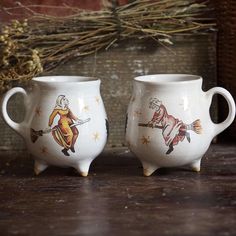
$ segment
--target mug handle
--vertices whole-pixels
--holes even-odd
[[[26,130],[25,129],[27,126],[25,117],[22,122],[18,123],[14,122],[9,116],[7,110],[7,105],[9,100],[14,94],[19,93],[23,94],[24,99],[24,103],[25,107],[27,107],[28,101],[28,97],[27,93],[24,88],[18,87],[14,87],[16,88],[13,88],[4,94],[3,98],[2,99],[2,106],[1,104],[2,115],[5,122],[14,130],[19,134],[22,136],[24,136]]]
[[[228,106],[229,111],[228,114],[227,118],[222,122],[217,124],[213,123],[214,125],[214,137],[226,129],[233,121],[235,117],[235,103],[233,98],[231,94],[225,89],[221,87],[215,87],[207,91],[207,97],[208,95],[210,99],[210,103],[211,105],[212,98],[215,94],[219,94],[221,95],[226,99]]]

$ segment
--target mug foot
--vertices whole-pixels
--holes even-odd
[[[34,171],[36,175],[38,175],[45,170],[48,166],[48,165],[40,161],[36,160],[35,159],[34,167]]]
[[[196,172],[200,172],[201,166],[200,168],[201,164],[201,158],[200,160],[194,161],[194,162],[190,164],[191,169]]]
[[[143,175],[147,177],[153,174],[159,167],[154,166],[146,163],[142,163],[143,167]]]
[[[79,174],[83,177],[84,177],[88,176],[89,170],[89,169],[91,162],[89,163],[90,162],[86,163],[88,162],[84,163],[78,163],[76,167],[75,168]]]
[[[87,177],[88,176],[88,172],[79,172],[79,174],[83,177]]]

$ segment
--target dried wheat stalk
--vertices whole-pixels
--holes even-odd
[[[20,8],[28,14],[28,18],[22,21],[14,20],[2,27],[0,38],[0,89],[3,91],[9,88],[14,81],[22,82],[30,79],[44,71],[49,71],[72,58],[85,56],[96,52],[102,49],[108,49],[114,42],[135,37],[140,39],[151,37],[161,44],[172,44],[172,36],[175,34],[185,33],[192,34],[209,31],[215,26],[214,19],[202,16],[209,11],[206,2],[197,3],[193,0],[160,0],[156,1],[144,0],[136,0],[126,5],[114,7],[114,4],[107,5],[110,6],[99,11],[85,11],[78,8],[66,6],[50,6],[56,8],[68,8],[72,13],[66,16],[58,17],[38,13],[34,9],[39,6],[33,5],[25,6],[18,2],[17,6],[13,8],[8,8],[1,9],[10,14],[15,8]]]

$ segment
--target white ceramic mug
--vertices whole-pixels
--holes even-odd
[[[26,92],[23,88],[17,87],[10,90],[5,94],[2,100],[2,114],[5,121],[8,125],[24,138],[28,149],[35,159],[35,173],[38,174],[44,170],[50,165],[66,167],[74,167],[83,176],[87,176],[90,165],[94,158],[100,154],[106,144],[108,132],[108,122],[103,102],[100,93],[100,79],[78,76],[45,76],[32,79],[32,91]],[[23,122],[19,123],[12,121],[7,112],[7,104],[9,99],[16,93],[23,93],[26,112]]]
[[[202,79],[200,76],[180,74],[161,74],[159,75],[150,75],[137,77],[134,79],[133,94],[128,108],[127,117],[126,141],[131,151],[141,160],[145,176],[149,176],[157,169],[161,167],[171,167],[189,165],[196,171],[200,171],[200,167],[201,159],[207,150],[213,138],[229,126],[233,122],[235,115],[235,103],[230,93],[223,88],[217,87],[211,89],[206,92],[202,92]],[[221,94],[226,100],[229,107],[229,112],[226,120],[218,124],[212,122],[209,112],[212,100],[213,94]]]

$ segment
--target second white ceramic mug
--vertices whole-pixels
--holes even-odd
[[[229,126],[233,122],[235,115],[235,103],[230,93],[225,89],[218,87],[213,88],[206,92],[202,92],[202,79],[200,76],[180,74],[163,74],[161,75],[155,75],[141,76],[134,79],[133,88],[133,94],[128,108],[127,117],[126,141],[131,151],[141,160],[143,167],[145,176],[149,176],[157,169],[161,167],[169,167],[189,165],[196,171],[200,171],[200,166],[201,160],[208,148],[213,138]],[[225,121],[219,124],[212,123],[209,111],[214,94],[221,94],[226,100],[229,107],[229,112]]]

